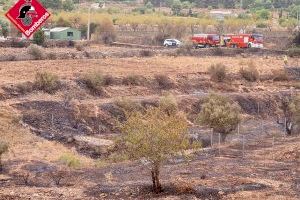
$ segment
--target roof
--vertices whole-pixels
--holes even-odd
[[[70,27],[58,27],[51,29],[50,32],[59,32],[64,31],[68,29],[70,29]]]

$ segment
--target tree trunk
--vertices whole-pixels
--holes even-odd
[[[222,133],[220,134],[221,136],[221,143],[225,143],[227,135],[226,133]]]
[[[159,179],[159,172],[160,174],[159,164],[157,163],[156,162],[153,166],[152,171],[151,169],[152,179],[153,185],[153,189],[155,193],[159,193],[163,190],[162,189]]]

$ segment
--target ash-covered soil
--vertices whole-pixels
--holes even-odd
[[[156,56],[149,58],[134,57],[128,58],[109,58],[81,60],[23,61],[0,62],[0,131],[1,138],[11,143],[11,149],[4,157],[4,171],[0,176],[0,199],[137,199],[299,199],[300,186],[299,151],[300,141],[299,136],[284,137],[283,126],[276,123],[279,106],[279,95],[284,94],[297,94],[299,90],[299,62],[295,57],[289,60],[288,73],[292,76],[287,80],[275,80],[272,71],[284,69],[282,55],[263,56],[253,55],[249,57],[242,56],[228,57]],[[167,161],[161,172],[164,192],[160,194],[152,194],[149,167],[142,161],[131,162],[123,159],[113,144],[120,136],[117,119],[124,119],[124,113],[120,106],[116,103],[121,97],[125,97],[146,107],[157,104],[162,96],[171,93],[177,101],[179,109],[186,113],[191,126],[191,135],[205,143],[206,148],[192,154],[187,159],[179,156]],[[229,136],[226,144],[218,146],[218,134],[212,136],[213,148],[210,148],[211,131],[207,128],[196,126],[195,119],[200,110],[203,99],[212,91],[225,95],[238,102],[243,111],[244,122],[240,125],[240,133]],[[46,71],[57,75],[61,83],[60,88],[52,94],[48,94],[36,88],[34,84],[37,71],[42,72]],[[103,86],[101,93],[94,94],[79,79],[87,73],[99,73],[112,76],[113,80],[111,84]],[[211,64],[224,63],[228,72],[227,80],[219,83],[211,81],[208,71]],[[240,66],[246,66],[251,62],[257,66],[261,78],[255,82],[248,82],[239,75]],[[62,167],[59,161],[61,156],[72,154],[81,161],[81,166],[75,169]],[[167,76],[168,82],[162,86],[155,78],[157,74]],[[128,75],[135,75],[139,77],[138,83],[128,84]],[[110,156],[116,156],[112,160]]]

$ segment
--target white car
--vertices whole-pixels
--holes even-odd
[[[165,47],[177,47],[181,45],[181,41],[180,41],[176,39],[166,39],[163,44]]]

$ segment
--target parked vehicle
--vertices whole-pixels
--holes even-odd
[[[192,41],[195,47],[195,48],[204,47],[206,48],[219,46],[220,44],[220,36],[217,34],[196,34],[192,37]]]
[[[259,34],[227,34],[229,35],[224,35],[224,42],[226,47],[237,48],[263,48],[263,35]]]
[[[177,47],[181,45],[181,41],[180,41],[176,39],[166,39],[163,44],[165,47]]]

